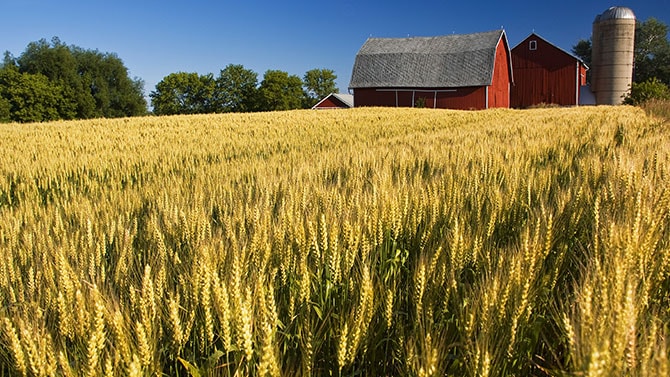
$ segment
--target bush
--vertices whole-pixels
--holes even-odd
[[[670,88],[656,78],[652,78],[640,83],[632,83],[630,92],[625,97],[623,103],[630,105],[640,105],[651,100],[670,100]]]

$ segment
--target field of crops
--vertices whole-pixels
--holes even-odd
[[[670,124],[631,107],[595,107],[574,109],[498,110],[475,112],[415,109],[364,109],[197,116],[156,117],[0,126],[0,375],[125,376],[453,376],[569,375],[584,376],[668,376],[670,365]]]

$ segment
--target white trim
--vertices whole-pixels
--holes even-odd
[[[485,89],[485,109],[488,109],[489,107],[489,86],[486,86]]]
[[[530,40],[529,43],[529,50],[533,51],[537,50],[537,40]]]
[[[580,72],[579,68],[580,64],[577,60],[576,65],[576,80],[575,85],[576,83],[575,100],[575,106],[579,106],[579,101],[580,81]]]

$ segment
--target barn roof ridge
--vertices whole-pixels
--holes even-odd
[[[468,34],[455,34],[438,36],[391,38],[368,37],[356,56],[349,88],[380,87],[457,87],[486,86],[491,84],[493,76],[493,69],[497,47],[501,40],[505,41],[508,51],[509,47],[504,29]]]

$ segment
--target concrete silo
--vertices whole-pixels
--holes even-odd
[[[592,67],[593,71],[592,82],[592,90],[595,94],[597,104],[612,105],[621,104],[625,95],[628,91],[632,82],[634,49],[635,21],[635,16],[632,10],[626,7],[612,7],[596,17],[593,24],[592,43]]]

